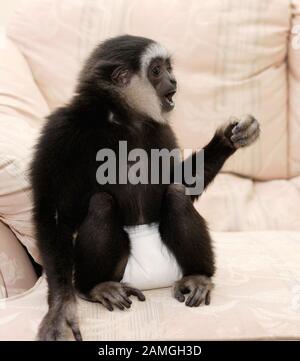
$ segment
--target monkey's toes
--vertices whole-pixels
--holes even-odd
[[[132,295],[138,298],[139,301],[145,301],[146,298],[145,297],[143,293],[138,289],[132,287],[126,284],[124,284],[125,291],[128,297]]]
[[[63,307],[59,310],[53,309],[49,309],[48,313],[45,316],[40,325],[37,337],[36,339],[39,341],[62,341],[70,339],[68,338],[69,330],[71,330],[76,341],[82,341],[82,336],[79,327],[77,315],[75,309],[68,307]]]
[[[132,295],[136,297],[141,301],[145,301],[145,297],[141,291],[137,289],[132,287],[129,285],[124,283],[114,282],[104,282],[99,284],[91,291],[90,296],[92,301],[100,302],[104,307],[110,311],[114,311],[114,306],[120,310],[124,310],[130,308],[132,303],[131,299],[129,297]]]
[[[203,302],[205,305],[209,305],[210,303],[210,292],[211,292],[208,286],[204,286],[206,287],[196,287],[193,291],[189,296],[186,301],[186,306],[191,307],[197,307],[201,305]]]
[[[190,276],[187,276],[176,282],[174,286],[174,297],[180,302],[184,302],[185,298],[184,293],[190,293],[186,300],[185,305],[191,307],[197,307],[202,304],[209,305],[210,303],[210,294],[213,287],[213,284],[210,278],[205,276],[199,275],[194,275]]]

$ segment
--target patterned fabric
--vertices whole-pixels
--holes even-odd
[[[43,118],[49,111],[49,109],[41,95],[35,83],[28,65],[24,57],[21,53],[11,41],[7,40],[3,48],[0,47],[0,89],[0,221],[8,225],[37,261],[39,260],[34,238],[34,232],[31,220],[32,205],[31,200],[31,192],[28,179],[28,166],[31,159],[33,147]]]
[[[300,112],[296,104],[300,77],[296,66],[299,53],[291,45],[288,58],[291,66],[290,96],[291,118],[287,124],[287,81],[286,70],[287,34],[292,26],[300,22],[299,17],[300,1],[273,1],[249,0],[242,2],[237,0],[211,1],[203,4],[197,0],[191,0],[188,7],[183,0],[173,1],[172,11],[174,15],[170,18],[170,7],[166,6],[157,14],[156,1],[143,0],[143,7],[135,0],[100,0],[86,1],[30,0],[18,9],[10,24],[7,32],[9,37],[4,48],[0,49],[1,60],[0,65],[0,149],[2,156],[0,160],[0,219],[9,226],[38,262],[39,261],[31,219],[31,196],[27,173],[33,146],[44,117],[51,109],[67,101],[71,95],[79,68],[87,55],[96,43],[110,36],[125,32],[150,36],[166,44],[173,52],[180,86],[174,118],[174,125],[183,147],[201,147],[210,137],[218,122],[224,121],[228,115],[249,111],[255,113],[262,123],[262,138],[255,146],[239,152],[228,163],[224,169],[243,175],[249,174],[256,178],[269,179],[285,177],[289,174],[299,175],[298,148]],[[208,217],[213,230],[289,229],[299,230],[299,189],[297,181],[261,183],[226,175],[215,180],[223,187],[212,186],[196,207]],[[277,205],[265,211],[263,200],[271,200]],[[138,11],[146,11],[149,16],[145,19]],[[290,215],[283,210],[291,208],[295,211]],[[155,26],[154,19],[162,26]],[[244,186],[240,188],[235,187],[237,183]],[[61,59],[54,62],[48,59]]]
[[[13,296],[19,294],[32,287],[37,280],[36,274],[30,261],[25,251],[13,233],[5,225],[0,222],[0,298]]]
[[[295,177],[289,181],[283,180],[276,180],[265,182],[260,182],[228,174],[221,174],[216,177],[213,183],[204,193],[196,204],[197,209],[208,221],[211,229],[221,231],[227,231],[276,230],[289,230],[300,231],[300,177]]]
[[[54,108],[66,102],[72,94],[79,69],[89,53],[95,45],[109,37],[124,33],[136,34],[153,38],[162,43],[172,52],[179,85],[175,110],[172,120],[182,147],[195,149],[204,145],[211,137],[217,125],[224,122],[229,116],[250,113],[255,114],[262,124],[261,140],[252,147],[233,157],[226,165],[226,170],[263,180],[288,177],[288,140],[287,125],[288,121],[287,76],[287,37],[291,24],[291,8],[289,0],[216,0],[210,1],[188,0],[173,0],[171,8],[169,0],[94,0],[31,0],[25,1],[24,6],[19,8],[8,27],[7,33],[27,59],[34,78],[50,109]]]
[[[288,77],[288,89],[289,95],[288,102],[289,110],[288,145],[288,161],[289,159],[288,167],[290,176],[300,175],[300,153],[299,148],[300,126],[300,110],[299,106],[300,92],[300,66],[299,68],[300,60],[300,0],[291,0],[291,30],[293,35],[290,37],[288,45],[288,64],[289,68]]]
[[[217,271],[211,305],[197,308],[190,308],[172,298],[170,288],[145,291],[146,301],[140,302],[134,298],[131,310],[109,312],[100,305],[79,300],[79,309],[81,329],[85,340],[186,340],[209,339],[300,339],[300,268],[299,264],[300,244],[300,232],[244,232],[242,233],[223,233],[213,234],[217,256]],[[34,340],[38,326],[47,309],[46,296],[46,281],[42,277],[33,289],[22,295],[0,300],[0,340]]]
[[[300,126],[300,75],[299,71],[300,51],[298,47],[296,24],[300,25],[300,0],[213,0],[209,2],[174,0],[156,0],[25,0],[24,5],[18,8],[7,30],[8,38],[0,47],[0,219],[14,234],[0,228],[0,299],[0,330],[0,339],[34,339],[39,322],[46,311],[46,283],[44,279],[39,280],[33,288],[21,294],[16,294],[31,287],[35,281],[30,267],[22,268],[24,257],[13,234],[24,244],[35,259],[39,261],[31,218],[32,214],[31,192],[28,180],[28,170],[33,148],[45,115],[51,110],[67,101],[72,94],[78,71],[87,55],[97,42],[121,33],[132,33],[151,37],[165,44],[174,54],[176,74],[180,84],[173,124],[183,148],[195,148],[203,146],[210,138],[217,125],[231,115],[249,112],[255,114],[262,124],[261,139],[255,146],[239,152],[226,164],[225,171],[236,174],[220,174],[195,207],[209,220],[210,229],[236,232],[216,234],[216,247],[218,270],[212,306],[195,309],[188,309],[171,298],[169,289],[147,291],[147,303],[135,303],[129,312],[106,313],[101,306],[80,301],[80,315],[85,339],[169,339],[300,338],[300,271],[299,267],[300,223],[300,153],[299,148]],[[274,230],[270,232],[246,232]]]

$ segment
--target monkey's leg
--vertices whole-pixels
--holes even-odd
[[[186,306],[199,306],[202,302],[209,305],[210,299],[210,292],[213,287],[211,279],[215,271],[214,262],[214,258],[211,239],[204,220],[195,209],[189,196],[185,195],[185,186],[178,184],[171,184],[166,191],[162,206],[161,219],[159,227],[161,237],[163,242],[174,255],[183,273],[183,278],[175,283],[174,290],[174,297],[182,303],[185,299],[184,293],[191,292],[186,301]]]
[[[38,211],[36,216],[37,222],[37,230],[39,249],[41,253],[48,283],[48,299],[49,309],[47,313],[40,324],[37,339],[43,341],[66,340],[68,336],[68,329],[72,330],[75,339],[79,341],[82,340],[78,322],[76,301],[74,288],[72,282],[73,257],[72,246],[72,234],[74,230],[64,222],[64,211],[58,212],[58,219],[54,219],[53,213],[46,211],[44,213],[42,207],[37,209]],[[41,205],[44,207],[45,202]]]
[[[120,283],[124,273],[128,258],[130,249],[129,238],[120,221],[117,204],[110,194],[103,192],[94,195],[90,201],[88,213],[84,221],[80,227],[75,242],[75,285],[79,292],[81,297],[93,302],[99,302],[112,312],[114,306],[121,309],[129,308],[131,304],[130,295],[135,295],[141,300],[145,299],[142,292],[124,283]]]

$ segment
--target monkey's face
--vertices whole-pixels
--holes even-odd
[[[114,98],[119,97],[121,101],[125,101],[127,106],[134,111],[145,114],[158,121],[165,121],[169,118],[165,115],[174,108],[175,104],[173,98],[177,89],[177,83],[172,70],[170,56],[167,50],[159,44],[149,39],[131,36],[122,36],[117,38],[109,40],[102,45],[96,53],[90,58],[97,62],[100,58],[100,66],[96,66],[97,70],[95,73],[100,81],[97,82],[102,88],[106,85]],[[92,68],[89,63],[88,70]]]
[[[174,109],[175,103],[173,99],[177,89],[177,82],[173,73],[170,58],[156,57],[149,62],[149,65],[143,64],[139,77],[131,71],[125,66],[118,66],[113,72],[111,78],[112,81],[122,92],[127,94],[127,98],[131,104],[133,99],[138,100],[139,105],[147,103],[154,103],[152,104],[158,103],[161,112],[169,112]],[[134,105],[136,109],[138,109],[138,105],[135,101]]]
[[[175,103],[173,99],[177,89],[177,83],[172,69],[170,60],[169,58],[165,59],[161,58],[156,58],[151,61],[147,71],[147,75],[148,79],[154,88],[160,100],[161,106],[163,112],[168,112],[174,109]]]

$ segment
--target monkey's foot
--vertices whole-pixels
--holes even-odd
[[[244,147],[249,145],[256,141],[259,136],[260,132],[260,127],[258,121],[251,115],[245,115],[239,118],[233,117],[230,118],[230,124],[225,128],[224,133],[227,138],[232,144],[236,148]]]
[[[37,340],[42,341],[61,341],[69,339],[70,331],[71,330],[76,341],[81,341],[82,339],[81,333],[79,327],[75,300],[70,301],[66,301],[52,305],[48,311],[39,327],[38,335],[37,336]]]
[[[121,310],[123,310],[126,308],[130,308],[132,302],[129,297],[132,295],[137,297],[141,301],[145,301],[145,296],[140,290],[136,289],[125,283],[113,282],[114,281],[109,281],[98,284],[94,287],[89,294],[89,300],[95,302],[99,302],[106,308],[110,311],[113,311],[114,307],[116,307]]]
[[[190,293],[186,300],[185,305],[191,307],[197,307],[201,304],[210,305],[210,293],[214,286],[212,282],[210,277],[208,277],[201,275],[192,275],[190,276],[186,276],[181,279],[174,284],[173,293],[175,298],[180,302],[184,302],[185,298],[184,294]]]

